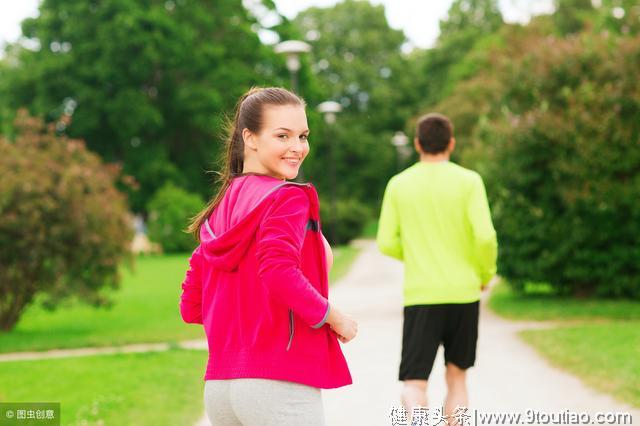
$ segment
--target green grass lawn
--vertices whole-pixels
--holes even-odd
[[[135,272],[124,269],[121,289],[113,294],[114,304],[111,309],[97,309],[77,303],[49,312],[35,305],[28,309],[14,330],[8,333],[0,333],[0,353],[6,352],[63,348],[118,345],[141,342],[168,342],[204,338],[203,327],[182,323],[179,312],[180,286],[188,265],[188,254],[141,257],[137,258]],[[345,274],[358,253],[358,249],[342,246],[334,249],[334,266],[330,277],[333,282]]]
[[[519,294],[511,290],[506,283],[502,283],[493,288],[489,303],[490,308],[501,316],[511,319],[520,320],[587,320],[591,321],[601,319],[632,320],[640,320],[640,302],[620,300],[592,300],[576,299],[568,297],[558,297],[543,288],[535,287],[529,292],[524,294]]]
[[[137,259],[135,272],[124,269],[120,291],[113,292],[114,306],[110,309],[96,309],[83,304],[61,307],[52,313],[33,305],[23,316],[15,329],[8,333],[0,334],[0,352],[95,346],[118,345],[137,342],[151,342],[188,340],[203,337],[204,333],[201,327],[184,324],[180,318],[179,307],[180,286],[188,265],[188,254],[142,257]]]
[[[194,424],[204,413],[203,396],[203,379],[207,358],[206,351],[184,350],[172,350],[165,352],[108,355],[46,360],[6,362],[0,363],[0,402],[61,402],[61,425],[99,424],[108,425],[165,425],[169,426]]]
[[[640,346],[640,321],[613,321],[605,323],[573,325],[546,330],[528,330],[521,332],[522,337],[555,365],[575,374],[592,387],[613,395],[619,399],[640,408]]]
[[[635,406],[640,408],[640,389],[637,384],[640,383],[640,302],[620,300],[584,300],[555,296],[543,286],[532,286],[528,293],[522,294],[515,293],[505,284],[501,283],[493,289],[489,302],[490,308],[501,316],[516,320],[555,320],[559,326],[551,329],[533,330],[523,330],[520,336],[553,364],[581,378],[586,384]]]

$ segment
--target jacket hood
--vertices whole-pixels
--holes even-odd
[[[200,229],[200,239],[203,254],[205,258],[213,267],[226,271],[232,271],[236,269],[252,242],[260,223],[272,204],[278,189],[286,185],[298,185],[305,188],[312,188],[311,184],[302,184],[284,181],[268,176],[251,174],[234,178],[223,198],[207,220],[203,224]]]

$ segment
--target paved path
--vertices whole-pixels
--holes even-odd
[[[401,285],[403,272],[401,263],[380,254],[372,241],[360,241],[364,249],[347,275],[333,287],[330,297],[333,303],[356,318],[359,323],[359,334],[353,341],[342,346],[352,371],[354,385],[345,388],[323,391],[326,417],[328,426],[355,425],[391,425],[390,408],[399,406],[400,382],[396,379],[400,356],[402,320],[402,304]],[[485,305],[486,294],[483,294],[476,365],[468,373],[470,408],[485,412],[524,412],[528,409],[535,409],[548,414],[569,411],[590,413],[603,412],[627,412],[633,414],[634,424],[640,424],[640,411],[587,387],[578,379],[552,366],[516,336],[517,331],[526,328],[545,326],[545,324],[506,321],[491,313]],[[446,394],[443,351],[441,347],[435,363],[428,389],[429,407],[441,407]]]
[[[23,352],[17,352],[0,354],[0,362],[49,359],[101,355],[123,353],[130,353],[153,352],[167,351],[171,348],[171,344],[167,343],[142,343],[117,346],[77,348],[71,349],[59,349],[43,351]],[[206,340],[193,340],[175,343],[179,348],[190,349],[207,350],[208,348]]]

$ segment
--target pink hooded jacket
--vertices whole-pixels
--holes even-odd
[[[204,379],[262,378],[295,382],[319,388],[336,388],[352,383],[351,375],[335,334],[326,323],[329,311],[327,266],[324,244],[320,229],[318,196],[313,185],[288,182],[264,175],[249,174],[234,178],[224,197],[200,230],[201,243],[194,251],[189,261],[190,267],[182,284],[180,310],[184,322],[203,324],[208,339],[209,359]]]

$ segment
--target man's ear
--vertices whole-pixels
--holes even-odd
[[[257,146],[254,135],[253,134],[249,129],[245,128],[244,128],[242,132],[242,136],[245,146],[252,150],[257,150]]]
[[[417,137],[415,138],[414,139],[414,147],[416,151],[418,154],[422,154],[423,152],[422,148]]]
[[[456,145],[456,141],[454,137],[451,137],[449,144],[448,150],[449,152],[450,153],[454,151]]]

